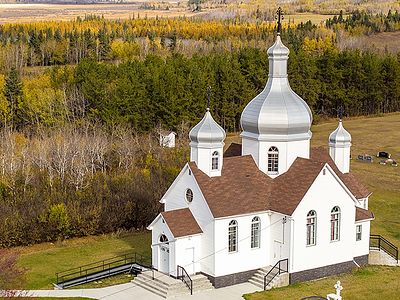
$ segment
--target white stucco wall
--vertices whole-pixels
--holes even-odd
[[[222,168],[223,162],[223,145],[208,145],[204,146],[196,145],[191,145],[191,151],[190,160],[196,162],[197,167],[210,177],[216,176],[220,176]],[[212,170],[212,153],[216,150],[219,154],[219,166],[218,170]]]
[[[330,144],[329,149],[329,153],[331,157],[334,161],[339,170],[343,173],[348,173],[350,170],[350,145],[346,146],[334,145],[334,146]]]
[[[354,254],[353,249],[355,245],[355,204],[352,197],[349,195],[333,175],[329,167],[325,166],[326,172],[324,176],[322,172],[318,176],[293,214],[293,229],[292,236],[293,244],[291,250],[290,272],[295,272],[353,260]],[[310,210],[315,210],[317,214],[316,246],[306,246],[306,216]],[[340,222],[340,237],[339,241],[330,242],[330,232],[331,228],[330,219],[331,211],[334,206],[339,206],[341,211]]]
[[[354,247],[352,247],[353,251],[353,256],[355,257],[359,256],[368,255],[369,253],[369,248],[370,228],[370,221],[364,221],[360,222],[356,222],[354,226]],[[360,241],[356,241],[356,225],[361,225],[362,227],[362,236]]]
[[[236,216],[229,218],[216,219],[215,224],[215,236],[217,237],[215,241],[215,271],[214,276],[221,276],[260,268],[269,265],[270,250],[269,241],[269,215],[265,212],[241,216]],[[228,253],[228,225],[231,220],[236,220],[238,223],[238,245],[237,252]],[[254,216],[260,217],[261,221],[261,227],[260,248],[251,249],[251,222]]]
[[[201,271],[200,260],[201,262],[201,236],[199,235],[192,236],[179,238],[175,242],[175,260],[176,264],[185,268],[189,275],[191,275]],[[174,270],[173,275],[176,275],[176,270]]]
[[[175,251],[174,238],[167,225],[163,222],[163,218],[159,217],[157,221],[153,224],[152,229],[152,246],[151,244],[152,252],[152,263],[153,267],[159,270],[160,248],[159,250],[160,244],[159,239],[162,234],[166,235],[169,241],[168,247],[170,252],[169,261],[169,270],[172,271],[174,270],[175,262]]]
[[[245,155],[251,154],[253,157],[260,170],[268,175],[273,178],[287,171],[297,157],[309,158],[310,140],[305,140],[285,142],[269,141],[258,141],[251,139],[247,137],[242,137],[242,154]],[[273,146],[278,148],[279,154],[278,163],[279,161],[278,170],[278,174],[268,174],[268,149]]]
[[[181,172],[170,188],[163,197],[162,201],[165,205],[164,207],[166,211],[174,210],[182,208],[189,208],[203,232],[200,237],[199,254],[202,259],[200,260],[199,265],[200,271],[213,275],[214,271],[214,219],[203,195],[200,190],[198,185],[192,172],[189,172],[190,168],[186,165]],[[190,204],[186,200],[185,195],[187,187],[193,191],[193,200]]]

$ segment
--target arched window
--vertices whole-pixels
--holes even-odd
[[[218,170],[219,168],[219,155],[218,151],[214,151],[212,154],[212,170]]]
[[[259,248],[260,246],[260,232],[261,228],[260,218],[256,216],[252,219],[251,228],[251,248]]]
[[[271,173],[278,173],[278,164],[279,152],[277,147],[273,146],[269,148],[268,153],[268,172]]]
[[[238,228],[237,221],[235,220],[231,220],[233,221],[230,221],[228,229],[228,251],[231,252],[236,252],[237,250],[237,234]]]
[[[168,237],[167,239],[166,235],[162,234],[159,239],[159,242],[162,243],[168,243]]]
[[[306,223],[307,229],[307,237],[306,242],[307,246],[315,245],[316,243],[316,228],[317,216],[315,211],[313,210],[311,210],[307,215],[307,225]]]
[[[337,206],[335,206],[331,211],[331,241],[338,241],[340,238],[340,208]]]

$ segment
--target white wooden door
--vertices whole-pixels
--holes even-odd
[[[194,263],[194,247],[190,247],[192,248],[186,248],[186,254],[187,262],[188,262],[185,268],[189,275],[194,274],[195,274]]]
[[[169,274],[169,247],[166,245],[160,245],[160,264],[159,271],[165,273]]]
[[[282,251],[282,243],[280,241],[276,241],[275,239],[274,244],[273,265],[281,259]]]

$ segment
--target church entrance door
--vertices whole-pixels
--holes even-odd
[[[185,265],[185,268],[189,275],[193,274],[195,273],[194,266],[194,247],[190,247],[192,248],[186,248],[186,255],[188,263],[186,267]]]
[[[169,249],[168,245],[160,245],[160,264],[159,271],[165,273],[169,274]]]
[[[282,243],[279,241],[275,240],[274,243],[274,252],[273,261],[273,265],[281,259],[282,251]]]

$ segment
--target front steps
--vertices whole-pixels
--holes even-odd
[[[272,267],[268,266],[270,267],[266,267],[258,269],[256,273],[249,279],[249,282],[258,287],[262,289],[264,289],[264,278],[271,269]],[[267,277],[267,282],[271,280],[274,275],[275,276],[275,277],[268,285],[265,290],[268,290],[275,286],[273,284],[279,280],[279,275],[276,276],[275,275],[276,274],[278,273],[278,270],[273,270]]]
[[[181,280],[175,279],[160,272],[154,271],[154,280],[152,276],[152,271],[145,271],[138,275],[132,282],[136,285],[141,287],[151,292],[164,298],[167,298],[182,295],[189,295],[190,291],[188,287]],[[193,283],[193,293],[207,290],[214,289],[211,283],[206,276],[199,274],[191,276]]]
[[[369,253],[368,262],[371,265],[377,265],[396,266],[400,266],[400,263],[394,258],[385,252],[385,251],[377,249],[370,249]]]

